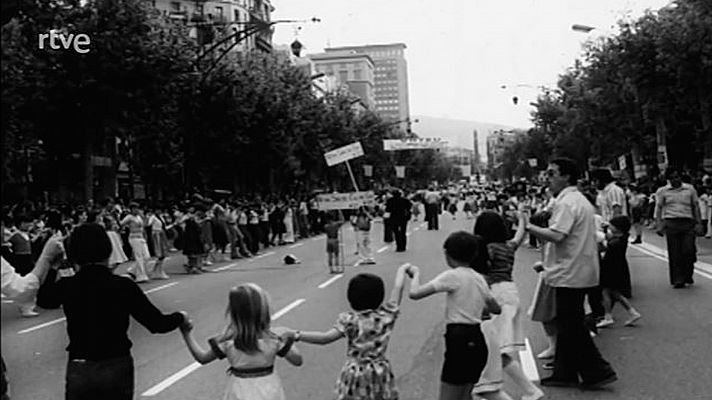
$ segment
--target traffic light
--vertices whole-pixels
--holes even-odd
[[[512,100],[515,106],[516,105],[518,104],[518,100],[519,100],[517,96],[513,96]]]

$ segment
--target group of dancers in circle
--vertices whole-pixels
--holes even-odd
[[[385,353],[400,312],[401,299],[409,280],[408,296],[415,301],[440,293],[446,293],[445,321],[446,325],[444,359],[440,376],[440,400],[460,400],[476,398],[506,400],[512,397],[503,389],[503,373],[521,388],[523,400],[538,400],[544,396],[544,392],[526,377],[516,354],[525,348],[524,321],[525,316],[512,275],[515,253],[524,236],[525,214],[519,213],[519,227],[512,239],[504,220],[497,212],[485,211],[478,216],[473,233],[459,231],[450,234],[443,245],[447,269],[428,282],[421,283],[420,269],[407,263],[398,269],[390,295],[386,298],[385,284],[379,276],[369,273],[356,274],[349,282],[346,295],[352,309],[339,314],[333,327],[325,331],[305,331],[281,327],[271,327],[269,295],[255,283],[245,283],[230,289],[228,305],[229,324],[223,332],[209,339],[206,347],[201,346],[192,335],[193,324],[187,317],[181,328],[186,344],[196,361],[204,364],[219,359],[227,359],[229,376],[224,399],[281,400],[286,398],[279,377],[274,371],[275,359],[280,356],[296,367],[302,365],[302,358],[296,343],[323,345],[345,338],[347,343],[346,360],[335,385],[335,398],[339,400],[394,400],[399,398],[395,377]]]

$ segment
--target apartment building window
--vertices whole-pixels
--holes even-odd
[[[236,22],[240,22],[240,14],[239,10],[234,10],[234,21]]]
[[[355,69],[353,72],[354,80],[361,80],[362,78],[362,70],[360,69]]]
[[[222,7],[220,6],[216,6],[215,9],[215,11],[219,19],[223,19],[224,15],[224,11]]]
[[[339,72],[339,78],[341,82],[345,82],[348,81],[348,71],[342,70],[340,71]]]

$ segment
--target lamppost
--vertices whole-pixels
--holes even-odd
[[[233,41],[215,60],[205,71],[202,78],[201,83],[206,79],[209,74],[230,51],[246,39],[259,32],[270,28],[277,24],[284,23],[303,23],[310,22],[317,23],[321,21],[318,17],[313,17],[308,20],[278,20],[266,22],[265,21],[235,22],[231,24],[244,25],[245,27],[219,40],[206,49],[196,58],[195,62],[196,66],[204,57],[219,47],[231,41]]]

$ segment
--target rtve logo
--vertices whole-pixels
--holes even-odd
[[[67,35],[56,30],[52,30],[48,33],[42,33],[38,35],[39,43],[39,49],[45,49],[45,43],[49,38],[49,48],[56,50],[62,48],[68,50],[73,46],[74,51],[81,54],[89,53],[90,49],[82,46],[90,46],[90,39],[88,35],[84,34],[76,34],[71,33]]]

